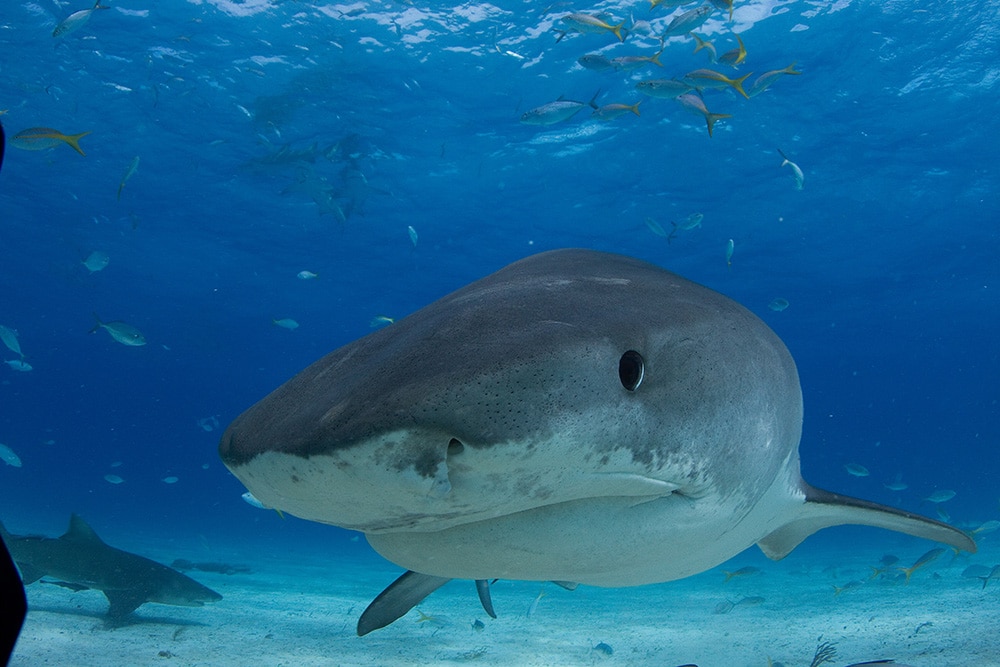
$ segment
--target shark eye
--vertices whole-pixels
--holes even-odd
[[[624,388],[629,391],[635,391],[641,383],[644,377],[644,361],[641,355],[637,352],[633,350],[627,350],[621,357],[619,361],[619,378]]]

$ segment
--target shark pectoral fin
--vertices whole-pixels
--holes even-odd
[[[15,562],[21,574],[22,582],[25,586],[35,582],[45,575],[45,572],[27,563]]]
[[[491,618],[496,619],[497,617],[492,604],[490,589],[490,581],[485,579],[483,580],[476,580],[476,587],[479,598],[484,610]]]
[[[801,488],[805,495],[805,501],[789,521],[756,543],[769,558],[778,560],[786,556],[808,536],[823,528],[847,524],[864,525],[883,528],[942,543],[973,553],[977,550],[975,542],[965,533],[947,524],[918,515],[875,503],[833,493],[816,488],[802,482]]]
[[[110,604],[107,614],[109,618],[118,619],[123,618],[131,613],[142,604],[147,601],[145,593],[131,590],[103,590]]]
[[[357,631],[358,636],[363,636],[374,630],[382,628],[399,619],[417,604],[450,580],[450,578],[432,576],[408,571],[391,584],[370,603],[358,620]]]

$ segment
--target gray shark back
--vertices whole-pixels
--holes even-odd
[[[108,617],[120,618],[128,615],[144,602],[153,602],[182,606],[201,606],[205,603],[220,600],[222,596],[180,572],[147,558],[112,547],[103,542],[82,518],[73,513],[68,531],[59,538],[11,535],[0,525],[0,532],[21,572],[25,584],[31,584],[43,577],[49,577],[73,585],[78,590],[89,588],[102,591],[109,601]]]
[[[308,519],[360,530],[382,556],[420,575],[403,578],[365,621],[369,630],[439,583],[435,578],[561,580],[607,586],[636,585],[685,577],[711,568],[756,542],[772,558],[781,558],[813,531],[851,522],[888,528],[974,550],[969,536],[937,521],[811,488],[800,477],[798,451],[803,415],[798,373],[787,348],[765,323],[733,300],[667,271],[635,259],[584,250],[560,250],[528,257],[446,296],[398,322],[343,347],[318,360],[234,420],[220,442],[220,456],[263,504]]]

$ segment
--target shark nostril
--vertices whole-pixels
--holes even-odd
[[[448,444],[447,453],[448,457],[456,456],[464,451],[464,444],[460,441],[458,439],[452,438]]]

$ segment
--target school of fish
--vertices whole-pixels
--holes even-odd
[[[586,70],[624,75],[631,83],[639,70],[666,70],[665,60],[678,60],[679,48],[694,42],[694,54],[703,53],[707,62],[701,67],[672,72],[672,76],[644,77],[634,83],[634,88],[641,96],[636,100],[614,100],[604,104],[599,104],[600,90],[587,102],[560,98],[525,111],[519,119],[524,125],[547,126],[569,120],[588,107],[592,109],[590,116],[598,120],[609,121],[629,114],[641,116],[639,106],[645,100],[674,100],[684,109],[703,118],[710,138],[718,121],[734,117],[732,113],[717,111],[724,98],[709,91],[730,89],[747,100],[763,93],[785,75],[801,75],[794,62],[786,67],[770,69],[752,79],[754,71],[739,75],[748,57],[747,49],[741,36],[732,31],[719,35],[716,41],[724,40],[728,49],[720,53],[714,42],[695,32],[718,13],[722,15],[722,22],[732,23],[734,9],[732,0],[715,0],[689,8],[691,2],[651,0],[649,19],[636,20],[632,11],[628,20],[620,20],[606,13],[588,13],[570,12],[560,17],[557,42],[571,35],[603,34],[614,38],[609,47],[577,57],[577,64]],[[633,50],[623,55],[609,55],[633,35],[645,45],[654,39],[658,45],[645,53]],[[782,166],[790,165],[794,173],[797,188],[802,190],[803,172],[782,153]],[[674,8],[673,14],[664,13],[667,7]],[[729,69],[738,70],[731,77],[727,73]]]

